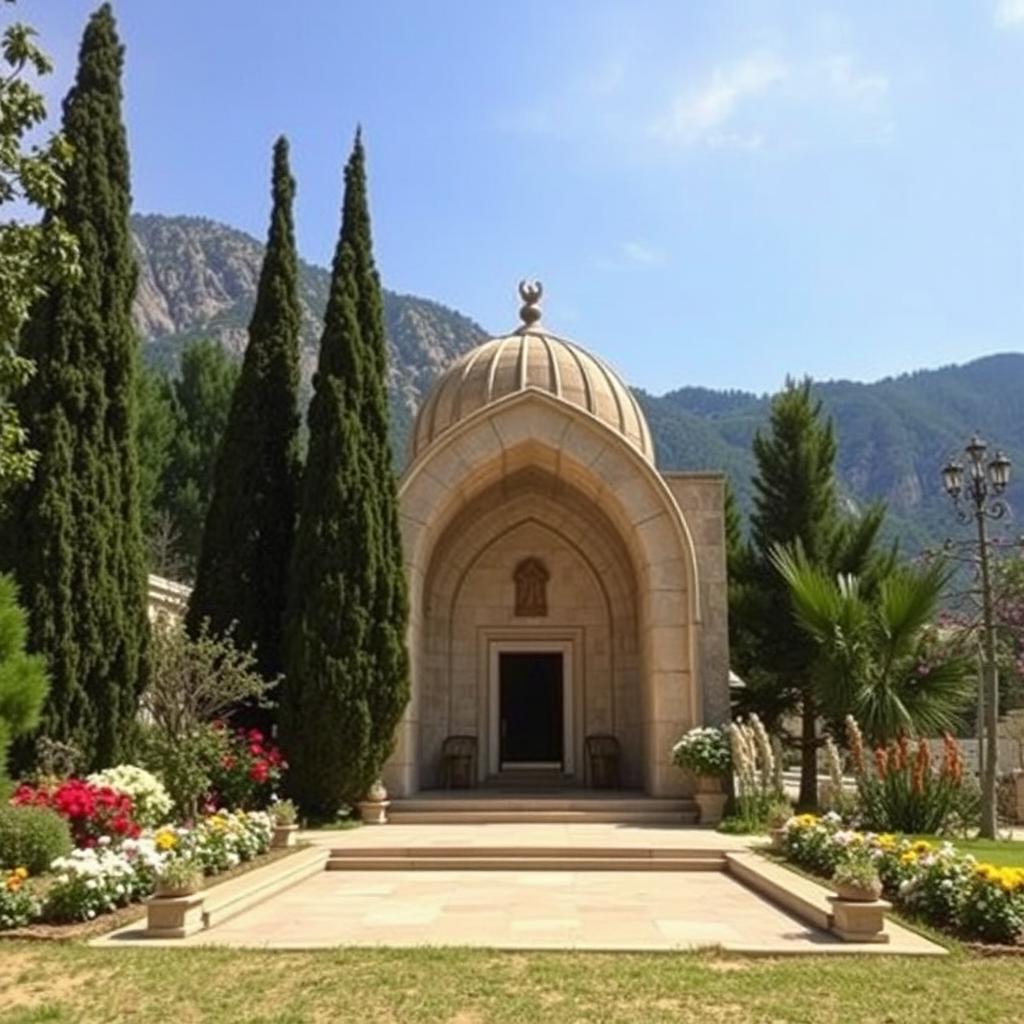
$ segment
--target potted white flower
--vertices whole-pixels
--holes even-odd
[[[194,895],[202,886],[204,874],[201,865],[189,857],[172,857],[165,861],[156,874],[155,895],[160,899],[179,898]]]
[[[693,777],[695,791],[694,798],[700,809],[700,820],[702,824],[717,825],[721,820],[727,797],[722,782],[731,772],[731,755],[729,738],[724,730],[717,727],[706,726],[690,729],[672,748],[672,762]]]
[[[268,809],[273,825],[273,833],[271,843],[271,848],[285,848],[294,846],[298,829],[297,820],[297,808],[291,800],[275,800]]]
[[[870,852],[865,847],[854,847],[849,849],[834,871],[832,881],[836,894],[840,899],[853,902],[871,902],[879,899],[882,892],[882,885],[875,861]]]

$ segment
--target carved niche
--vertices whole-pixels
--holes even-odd
[[[515,595],[515,616],[520,617],[541,617],[548,615],[546,587],[550,577],[545,565],[537,558],[531,557],[521,561],[514,570]]]

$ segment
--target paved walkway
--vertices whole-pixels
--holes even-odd
[[[722,872],[494,871],[358,871],[320,874],[214,929],[178,944],[303,949],[349,946],[467,946],[506,949],[567,949],[631,951],[664,951],[719,946],[727,950],[777,955],[795,953],[935,953],[939,948],[907,930],[890,925],[892,941],[888,946],[848,944],[799,922]]]

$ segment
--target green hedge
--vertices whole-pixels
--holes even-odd
[[[55,858],[67,856],[72,848],[72,839],[68,823],[53,810],[43,807],[21,806],[0,806],[0,869],[26,868],[33,875],[45,872]]]

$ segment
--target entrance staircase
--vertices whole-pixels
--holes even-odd
[[[654,798],[639,792],[604,790],[564,789],[543,789],[524,786],[509,789],[507,781],[499,787],[459,790],[424,791],[412,797],[393,800],[388,813],[389,820],[396,824],[509,824],[617,823],[635,825],[670,826],[694,825],[699,813],[693,800],[678,798]]]
[[[511,846],[437,845],[412,847],[339,847],[332,850],[326,864],[328,871],[438,870],[545,871],[723,871],[727,868],[725,851],[711,849],[663,848],[639,846],[579,845],[572,847],[544,846]]]

